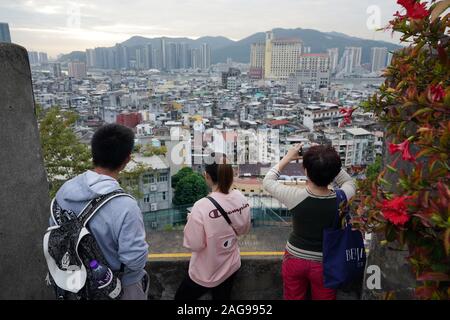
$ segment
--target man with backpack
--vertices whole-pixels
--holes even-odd
[[[52,278],[59,288],[57,270],[60,275],[71,270],[84,270],[80,278],[86,281],[83,298],[97,296],[87,291],[104,287],[117,277],[120,281],[113,285],[109,298],[120,298],[124,300],[147,300],[148,277],[144,269],[147,259],[148,249],[142,213],[137,204],[136,200],[122,191],[118,181],[119,174],[130,160],[134,144],[134,134],[131,129],[117,124],[108,124],[98,129],[93,136],[91,143],[94,168],[64,183],[57,193],[52,203],[52,212],[48,234],[44,240],[44,251]],[[81,240],[87,231],[80,231],[76,245],[71,244],[67,232],[84,226],[95,240]],[[90,247],[95,247],[99,249],[101,257],[84,257],[96,251]],[[71,290],[59,279],[64,290]],[[69,249],[74,247],[77,251],[76,255]],[[75,227],[67,225],[67,221],[72,222]],[[83,247],[88,248],[81,253]],[[60,233],[51,235],[56,231]],[[80,291],[76,293],[80,296]]]

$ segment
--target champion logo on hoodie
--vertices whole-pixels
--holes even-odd
[[[247,202],[246,204],[239,208],[237,208],[227,212],[228,215],[238,212],[241,216],[242,212],[244,209],[249,207],[249,205]],[[214,209],[210,211],[208,215],[209,215],[209,217],[213,219],[217,219],[217,218],[221,217],[221,215],[218,209]]]

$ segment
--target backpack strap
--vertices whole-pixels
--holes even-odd
[[[213,204],[219,211],[226,221],[231,227],[237,236],[237,233],[235,229],[232,224],[231,220],[228,215],[228,214],[220,205],[215,199],[209,196],[205,197],[213,203]]]
[[[59,226],[68,221],[74,219],[78,218],[77,217],[76,213],[70,210],[66,210],[61,208],[61,207],[56,200],[56,198],[53,198],[51,202],[50,209],[50,214],[52,221],[53,222],[55,226]]]
[[[86,226],[89,221],[101,207],[114,198],[122,196],[127,196],[134,199],[132,196],[126,193],[121,189],[112,192],[104,195],[102,195],[94,199],[90,202],[88,204],[82,211],[78,217],[79,221],[81,222],[83,226]]]

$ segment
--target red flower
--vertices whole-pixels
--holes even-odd
[[[352,122],[351,117],[352,119],[352,115],[355,109],[351,108],[341,108],[339,111],[343,116],[344,117],[343,120],[339,126],[340,127],[342,127],[348,124],[351,124]]]
[[[389,143],[388,147],[390,155],[391,154],[393,154],[397,152],[401,152],[402,154],[402,159],[406,161],[415,161],[415,156],[412,155],[409,150],[409,146],[410,142],[409,140],[405,140],[405,141],[399,144],[397,144]]]
[[[406,16],[411,19],[415,20],[416,19],[420,20],[425,18],[430,14],[428,10],[426,8],[426,2],[424,3],[417,2],[416,0],[398,0],[397,3],[398,4],[402,6],[406,9],[406,15],[401,15],[397,10],[397,14],[393,15],[401,19],[405,18]]]
[[[443,100],[445,96],[445,92],[443,88],[440,84],[436,85],[431,85],[429,90],[432,102],[439,102]]]
[[[390,200],[383,200],[382,205],[381,211],[384,217],[389,221],[395,225],[403,226],[407,222],[410,220],[410,216],[407,212],[407,200],[411,199],[411,196],[399,196],[401,197],[396,197]]]

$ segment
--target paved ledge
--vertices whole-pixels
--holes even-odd
[[[242,253],[247,252],[284,252],[286,242],[291,231],[291,227],[258,227],[251,230],[249,234],[239,237],[239,245]],[[147,229],[147,242],[149,243],[149,247],[151,258],[161,254],[190,254],[189,250],[183,247],[183,230],[161,231],[156,231],[151,229]]]
[[[158,260],[162,260],[164,261],[170,259],[184,259],[189,258],[191,257],[191,253],[153,253],[155,254],[150,254],[148,255],[148,259],[154,261]],[[276,252],[264,251],[259,251],[257,252],[241,252],[240,254],[242,258],[251,257],[249,258],[256,257],[261,257],[270,258],[280,256],[280,257],[284,255],[283,251]]]

